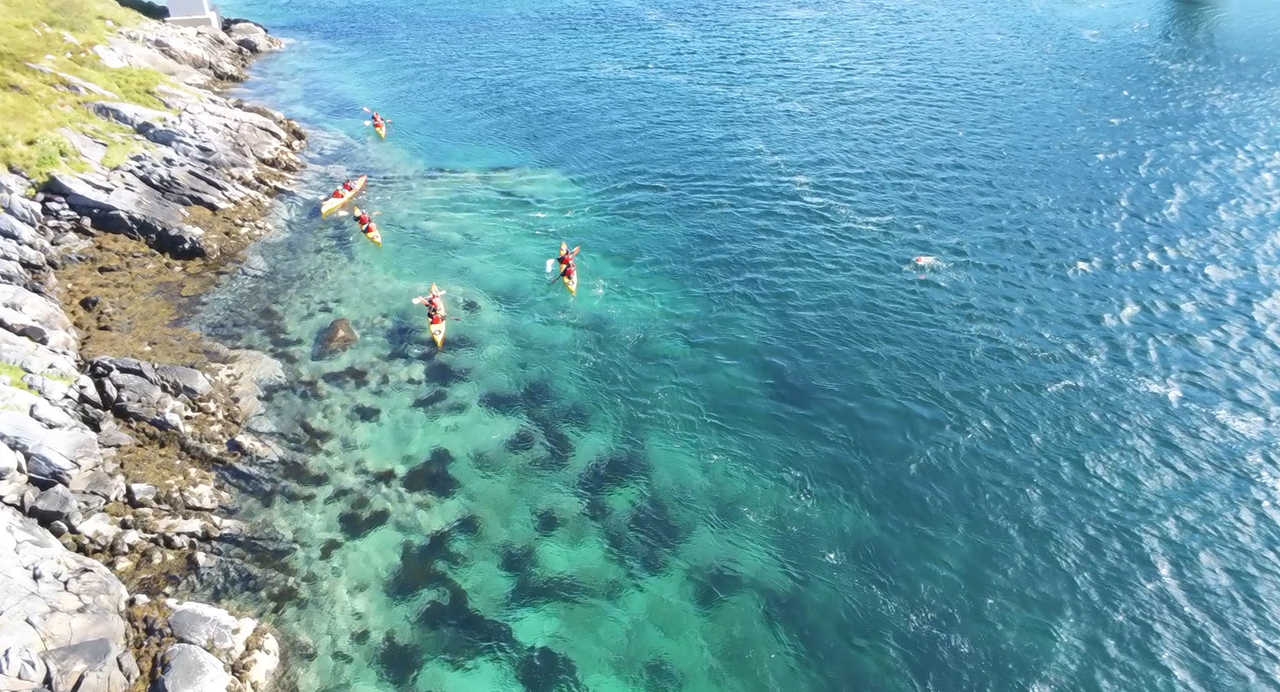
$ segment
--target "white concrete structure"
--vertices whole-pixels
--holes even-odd
[[[194,27],[207,26],[217,29],[221,29],[221,20],[215,8],[210,4],[209,0],[166,0],[170,15],[168,21],[175,24]]]

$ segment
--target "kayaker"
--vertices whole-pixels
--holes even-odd
[[[573,281],[576,275],[576,263],[571,260],[566,263],[563,266],[560,276],[568,280]]]
[[[441,291],[435,291],[426,296],[419,296],[413,299],[412,303],[423,305],[428,309],[429,315],[444,314],[443,304],[440,297],[445,292]]]
[[[359,226],[363,229],[367,227],[372,223],[372,219],[367,211],[363,211],[356,219]]]
[[[566,270],[570,267],[574,266],[576,256],[580,250],[580,246],[575,248],[571,251],[567,249],[567,244],[562,243],[559,256],[557,260],[561,267],[561,276],[566,276]]]
[[[346,179],[340,188],[336,189],[332,195],[333,198],[340,199],[353,190],[354,190],[354,184],[350,179]]]

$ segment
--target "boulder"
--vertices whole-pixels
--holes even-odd
[[[69,488],[73,491],[96,495],[109,502],[115,502],[125,497],[126,489],[125,481],[122,476],[110,474],[100,469],[77,475],[69,484]]]
[[[358,341],[359,336],[347,318],[339,318],[334,320],[318,335],[315,355],[319,358],[327,358],[347,350]]]
[[[187,509],[202,511],[210,511],[215,510],[221,505],[221,499],[218,492],[211,486],[206,484],[180,488],[179,495]]]
[[[179,396],[184,396],[192,400],[205,396],[212,390],[212,386],[203,373],[196,369],[173,365],[156,365],[155,370],[156,381],[170,393]]]
[[[126,493],[129,504],[134,508],[149,507],[154,507],[156,503],[157,489],[155,486],[143,483],[129,483],[127,487]]]
[[[98,442],[101,447],[114,448],[134,446],[138,443],[134,438],[118,428],[113,428],[106,430],[98,434]]]
[[[55,485],[40,493],[28,509],[28,515],[44,524],[56,521],[62,521],[70,525],[75,525],[78,521],[80,512],[74,496],[65,486]]]
[[[172,612],[169,618],[169,625],[178,641],[199,646],[228,663],[236,662],[244,653],[247,641],[257,626],[257,622],[250,618],[237,618],[224,610],[210,605],[194,602],[183,603],[168,601]]]
[[[278,641],[271,633],[267,632],[263,635],[258,646],[241,660],[241,679],[247,685],[251,692],[263,692],[271,687],[275,674],[280,664],[280,653]]]
[[[104,512],[98,512],[78,524],[77,531],[91,543],[96,550],[103,550],[111,546],[118,536],[122,533],[122,529],[113,521],[112,517]]]
[[[153,692],[226,692],[231,679],[220,661],[201,648],[188,644],[179,643],[168,647],[160,658],[161,674],[152,686]]]
[[[224,30],[236,44],[255,54],[280,50],[284,46],[280,40],[270,36],[262,26],[250,21],[233,19],[224,21]]]

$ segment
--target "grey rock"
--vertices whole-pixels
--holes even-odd
[[[183,642],[200,646],[228,663],[238,660],[244,652],[246,643],[258,624],[252,618],[237,618],[224,610],[207,604],[193,602],[183,603],[170,601],[171,613],[169,623],[175,637]]]
[[[7,478],[12,474],[25,473],[25,463],[20,454],[14,451],[4,444],[0,442],[0,479]]]
[[[98,496],[109,502],[113,502],[122,499],[125,495],[126,490],[124,478],[119,475],[109,474],[101,470],[95,470],[84,474],[80,474],[69,483],[69,487],[72,491],[93,494]]]
[[[99,639],[109,642],[112,662],[125,648],[126,625],[122,615],[127,593],[119,581],[99,563],[68,551],[47,531],[7,506],[0,506],[0,577],[0,651],[26,649],[34,655]],[[58,652],[55,657],[61,669],[66,668],[63,664],[101,650],[100,644],[81,649]],[[108,688],[81,682],[80,689],[95,690]]]
[[[98,437],[100,447],[115,448],[134,446],[138,442],[132,437],[118,428],[114,428],[100,433]]]
[[[181,643],[170,646],[161,656],[161,674],[152,687],[153,692],[225,692],[231,681],[230,675],[225,671],[221,662],[199,647]]]
[[[72,146],[81,157],[90,163],[96,165],[100,163],[107,150],[107,144],[78,132],[69,128],[59,128],[56,132]]]
[[[28,648],[12,646],[0,653],[0,677],[6,677],[25,682],[37,684],[42,683],[46,678],[48,669],[43,659]]]
[[[173,365],[160,365],[155,367],[156,379],[166,390],[175,395],[180,395],[192,399],[205,396],[212,390],[212,386],[203,373],[196,369]]]
[[[264,28],[256,23],[244,20],[224,20],[224,30],[236,44],[255,54],[280,50],[284,46],[280,40],[270,36]]]
[[[164,517],[154,521],[154,532],[162,535],[185,536],[195,538],[202,538],[210,533],[209,528],[201,519],[188,518]]]
[[[47,256],[39,252],[7,238],[0,238],[0,258],[16,263],[25,268],[38,271],[49,267]]]
[[[141,673],[137,663],[132,653],[128,651],[123,651],[117,658],[117,666],[126,680],[131,683],[137,679]]]
[[[62,521],[54,521],[49,523],[48,528],[49,532],[55,537],[61,537],[70,531],[69,527]]]
[[[52,246],[30,226],[17,218],[5,212],[0,212],[0,236],[32,249],[47,256],[52,253]]]
[[[123,531],[106,512],[98,512],[78,524],[77,531],[92,544],[95,549],[102,550],[110,546]]]
[[[28,338],[14,334],[8,330],[0,329],[0,362],[10,363],[18,366],[28,373],[51,374],[70,379],[75,377],[77,371],[74,354],[37,343]]]
[[[263,635],[257,648],[248,653],[242,660],[241,667],[243,680],[252,692],[262,692],[270,688],[276,672],[280,664],[280,651],[278,641],[272,633],[268,632]]]
[[[43,652],[43,658],[49,670],[50,688],[55,692],[78,692],[83,690],[124,691],[127,687],[127,681],[118,666],[117,659],[120,653],[119,647],[107,638],[97,638]]]
[[[92,112],[103,118],[123,125],[141,133],[166,121],[170,115],[164,112],[124,102],[113,102],[103,101],[91,103],[89,107]]]
[[[184,504],[190,510],[209,511],[217,509],[221,504],[217,492],[212,486],[204,484],[194,486],[184,487],[178,492]]]
[[[80,516],[80,512],[75,499],[71,492],[65,486],[55,485],[39,494],[28,510],[28,515],[43,523],[61,521],[68,524],[74,525]]]
[[[25,197],[18,193],[0,193],[0,207],[6,210],[17,219],[28,226],[35,228],[39,226],[43,218],[40,205],[34,201]]]
[[[229,352],[229,369],[240,379],[250,381],[264,389],[282,386],[288,383],[283,366],[280,361],[258,351],[240,349]]]
[[[156,503],[157,488],[155,486],[143,483],[130,483],[127,487],[126,493],[129,505],[136,508],[145,507],[154,507]]]
[[[28,416],[14,412],[0,410],[0,441],[25,455],[29,474],[34,477],[64,484],[69,483],[73,473],[91,470],[99,466],[102,460],[95,436],[83,429],[51,430]]]
[[[126,170],[117,170],[107,174],[92,173],[78,174],[55,173],[49,178],[48,187],[66,196],[68,204],[72,210],[91,219],[94,227],[108,232],[119,233],[142,238],[152,247],[177,259],[192,259],[212,254],[203,242],[204,232],[186,223],[186,213],[180,204],[166,199],[157,191]]]

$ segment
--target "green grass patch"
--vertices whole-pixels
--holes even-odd
[[[22,381],[22,377],[28,373],[20,367],[16,365],[8,363],[0,362],[0,377],[8,377],[11,386],[34,394],[37,393]]]
[[[55,132],[64,126],[107,142],[110,162],[121,163],[137,148],[137,137],[125,128],[105,122],[87,110],[86,103],[107,98],[93,93],[78,94],[70,90],[62,77],[31,69],[26,63],[42,65],[92,83],[119,96],[122,100],[157,109],[165,108],[154,93],[165,77],[154,70],[134,68],[107,69],[91,48],[103,42],[115,28],[141,22],[142,16],[117,4],[114,0],[0,0],[0,83],[0,165],[18,168],[39,184],[56,170],[84,168],[72,146]]]

